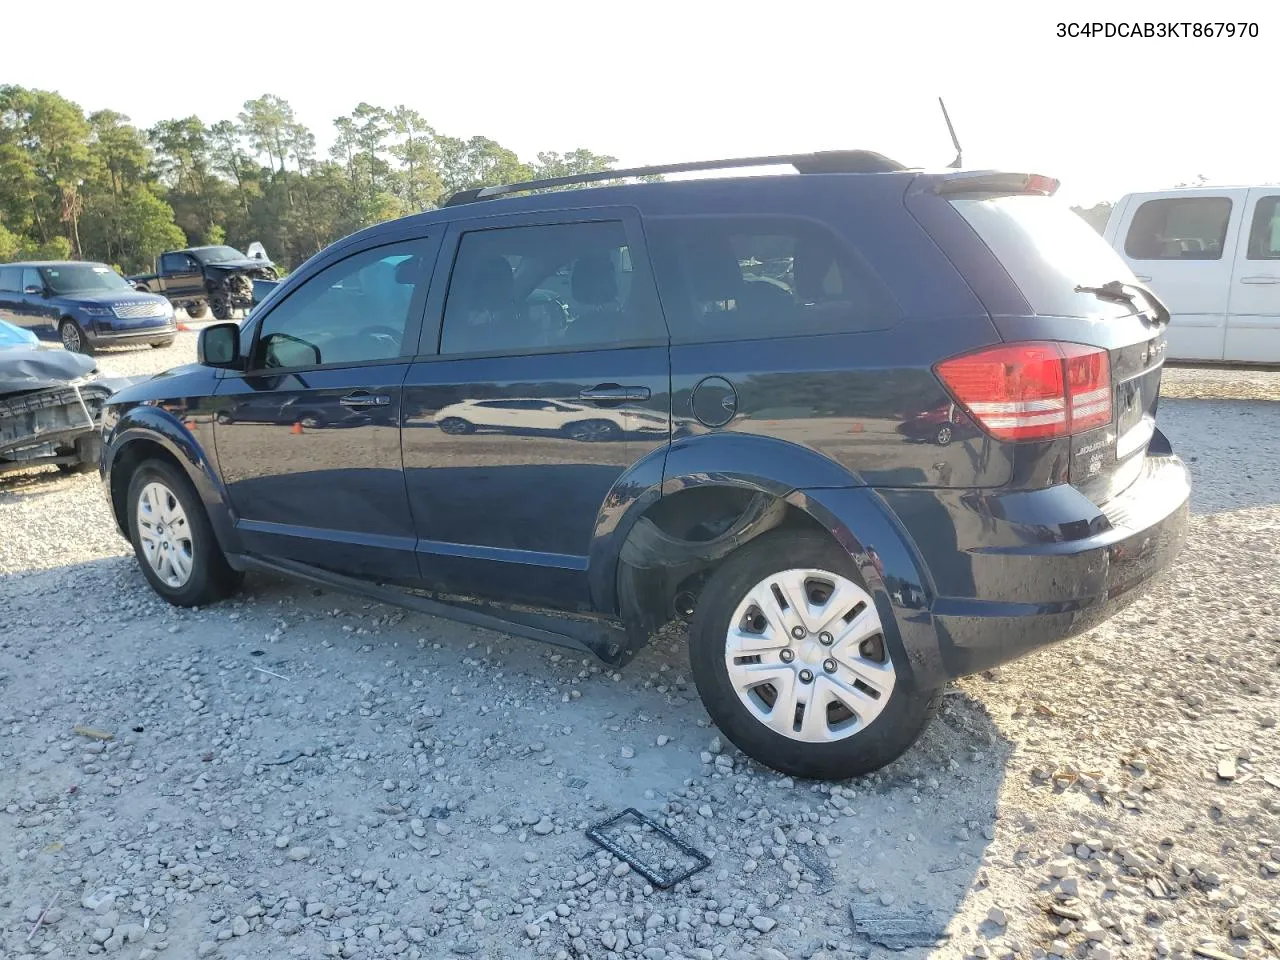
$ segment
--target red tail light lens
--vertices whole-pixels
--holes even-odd
[[[953,395],[985,430],[998,439],[1014,441],[1055,439],[1111,423],[1112,416],[1109,359],[1106,350],[1076,344],[1051,342],[1005,344],[943,361],[934,370]]]

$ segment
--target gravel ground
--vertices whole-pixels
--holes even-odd
[[[1160,424],[1196,474],[1191,544],[1172,573],[1137,607],[1088,635],[957,685],[920,745],[880,775],[836,786],[797,783],[750,763],[717,738],[693,691],[678,631],[656,642],[620,676],[553,649],[259,576],[239,599],[201,611],[177,611],[153,597],[112,526],[95,477],[44,473],[0,481],[0,957],[340,957],[847,958],[889,954],[854,928],[854,918],[894,917],[947,938],[911,956],[1250,957],[1280,955],[1280,626],[1280,473],[1280,374],[1172,370]],[[657,818],[710,857],[712,866],[668,891],[658,890],[583,837],[584,827],[631,805]],[[170,350],[104,353],[103,369],[136,374],[191,359],[194,337],[184,333]]]

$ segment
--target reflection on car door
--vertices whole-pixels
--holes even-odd
[[[21,269],[16,266],[0,266],[0,320],[16,325],[20,325],[18,318],[18,309],[21,302]]]
[[[59,311],[45,295],[46,284],[38,269],[31,267],[23,267],[21,278],[21,285],[23,292],[15,304],[15,315],[17,324],[47,338],[56,334]]]
[[[246,329],[251,369],[222,378],[215,393],[215,447],[242,538],[249,552],[292,559],[356,576],[416,581],[415,538],[402,472],[400,426],[402,384],[416,346],[436,242],[418,237],[357,251],[315,273]]]
[[[668,341],[634,212],[592,210],[592,223],[562,214],[492,218],[454,224],[445,239],[437,271],[450,282],[434,284],[428,305],[423,354],[436,351],[435,329],[440,329],[439,355],[419,357],[405,382],[403,447],[407,485],[417,533],[420,571],[429,586],[446,592],[502,596],[571,609],[589,603],[588,554],[595,524],[612,488],[639,459],[665,450],[670,437]]]
[[[1230,361],[1280,363],[1280,190],[1274,186],[1249,190],[1231,289],[1223,359]]]

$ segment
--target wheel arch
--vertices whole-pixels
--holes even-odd
[[[599,516],[588,567],[596,609],[620,616],[629,630],[629,656],[641,649],[654,632],[681,613],[675,609],[683,591],[697,589],[726,557],[765,532],[781,527],[820,530],[835,540],[854,559],[887,623],[909,624],[900,638],[915,671],[933,675],[938,666],[936,643],[928,611],[934,590],[914,545],[880,498],[855,473],[811,450],[771,438],[733,436],[728,443],[708,444],[715,436],[674,443],[665,457],[656,452],[638,463],[615,486]]]
[[[198,438],[174,415],[157,407],[140,405],[124,413],[111,429],[104,445],[102,471],[112,511],[120,532],[128,539],[126,500],[130,478],[139,464],[151,458],[163,459],[181,469],[191,482],[207,513],[216,538],[223,552],[234,562],[234,555],[241,552],[233,515],[222,479]]]

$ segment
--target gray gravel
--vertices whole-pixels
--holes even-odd
[[[948,934],[938,957],[1190,957],[1195,949],[1260,960],[1280,948],[1280,626],[1280,470],[1280,377],[1234,372],[1230,380],[1270,399],[1216,399],[1219,376],[1179,370],[1159,423],[1197,475],[1191,543],[1174,572],[1142,604],[1090,634],[956,686],[936,723],[909,755],[877,776],[832,787],[797,783],[750,763],[714,734],[692,688],[678,631],[659,640],[620,676],[556,650],[258,576],[239,599],[201,611],[176,611],[152,595],[110,523],[96,478],[40,473],[0,482],[0,957],[346,957],[837,958],[887,955],[853,926],[896,914]],[[583,828],[630,805],[656,817],[712,858],[712,867],[663,892],[583,838]],[[170,350],[104,353],[102,368],[135,374],[191,359],[193,336],[184,334]]]

